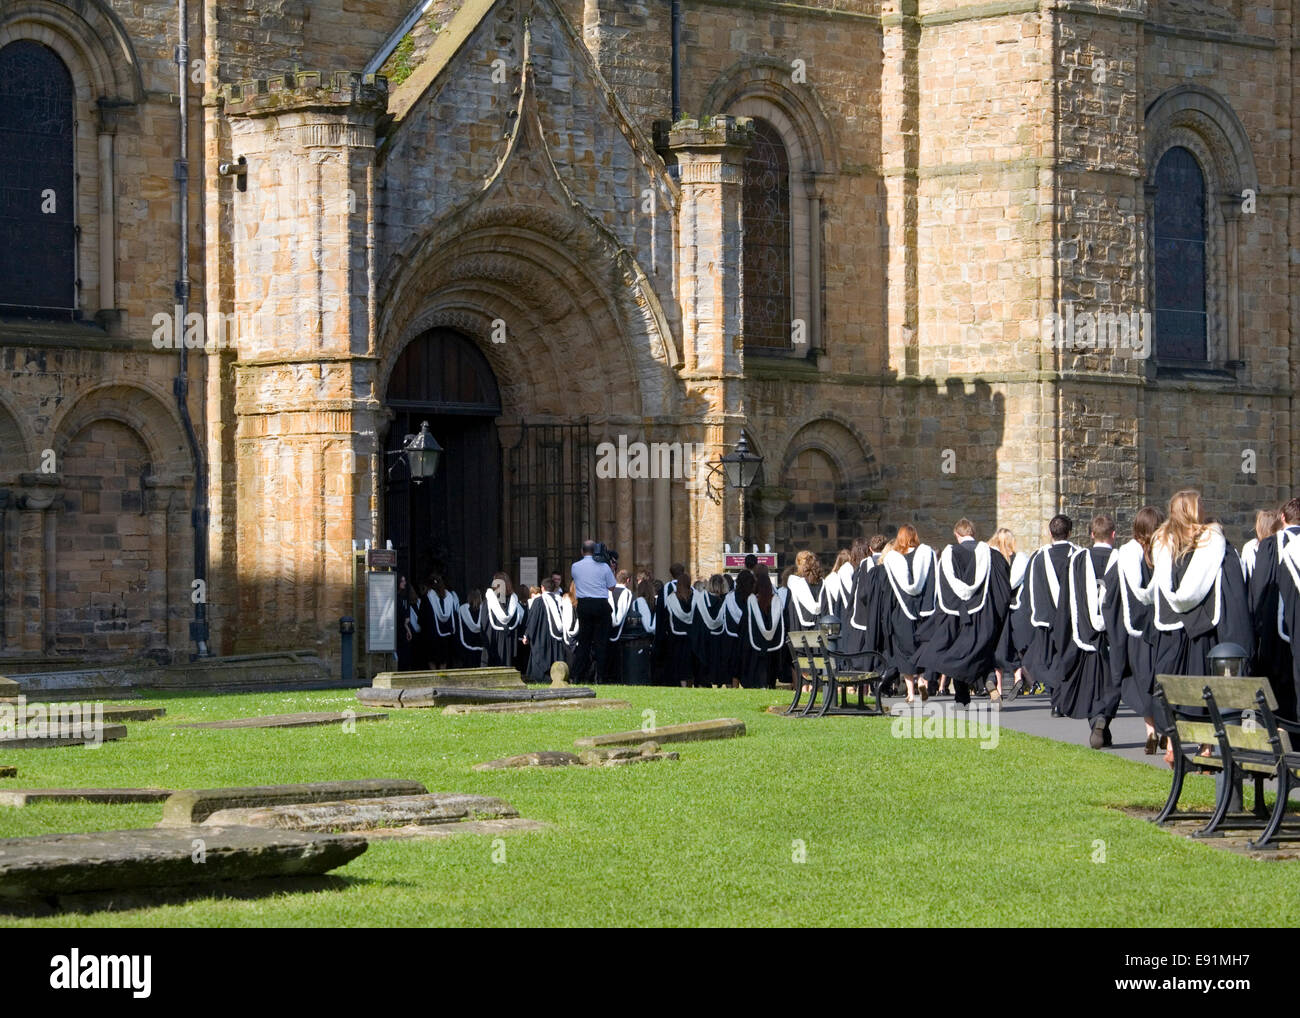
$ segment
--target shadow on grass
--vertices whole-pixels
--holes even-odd
[[[89,914],[101,912],[118,912],[172,905],[182,905],[199,901],[252,900],[280,895],[316,892],[337,892],[374,887],[411,887],[408,883],[389,879],[376,880],[360,877],[325,875],[313,877],[271,877],[252,880],[225,881],[214,884],[174,887],[147,888],[48,895],[30,898],[0,900],[0,915],[19,917],[46,917],[61,914]]]

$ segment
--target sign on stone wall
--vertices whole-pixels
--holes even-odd
[[[383,572],[369,571],[367,575],[367,652],[372,653],[392,653],[396,651],[396,626],[397,574],[393,572]]]

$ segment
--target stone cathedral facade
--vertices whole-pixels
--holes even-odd
[[[619,549],[622,562],[663,574],[674,559],[707,576],[739,532],[784,554],[809,546],[829,559],[853,538],[911,522],[936,545],[961,513],[1035,547],[1054,512],[1115,514],[1123,531],[1138,507],[1194,483],[1239,541],[1256,508],[1290,497],[1300,305],[1300,113],[1294,86],[1300,46],[1292,0],[683,0],[677,52],[681,114],[674,120],[671,0],[429,0],[85,0],[0,0],[0,663],[113,658],[181,659],[194,650],[196,601],[214,654],[301,647],[334,654],[339,616],[353,613],[354,543],[393,541],[404,573],[444,572],[461,590],[536,557],[542,573],[565,569],[588,534]],[[675,468],[683,444],[716,460],[742,433],[764,460],[757,485],[742,495]],[[435,480],[414,485],[397,451],[425,420],[445,451]],[[603,476],[596,449],[616,442],[650,444],[661,476]],[[179,7],[187,8],[187,151],[180,161]],[[188,195],[188,270],[180,267],[181,182]]]

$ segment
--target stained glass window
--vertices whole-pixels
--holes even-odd
[[[765,120],[754,118],[755,140],[745,159],[743,189],[744,268],[743,291],[743,339],[746,350],[773,351],[790,349],[791,344],[792,313],[791,258],[791,203],[789,161],[785,146],[777,130]]]
[[[1158,164],[1155,178],[1154,235],[1154,293],[1156,352],[1160,361],[1205,362],[1208,358],[1207,341],[1206,258],[1206,193],[1204,177],[1195,157],[1186,148],[1174,147],[1167,151]]]
[[[30,40],[19,40],[0,48],[0,313],[19,311],[71,316],[75,305],[75,237],[73,185],[73,83],[67,67],[51,49]]]

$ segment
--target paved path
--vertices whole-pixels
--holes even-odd
[[[1087,747],[1090,733],[1088,721],[1051,717],[1048,696],[1041,694],[1033,696],[1020,696],[999,709],[999,725],[1013,730]],[[1125,705],[1111,724],[1113,746],[1096,752],[1109,753],[1169,770],[1163,759],[1163,750],[1151,756],[1144,755],[1145,729],[1144,721]],[[952,695],[931,696],[930,703],[943,704],[946,710],[953,710],[954,702]],[[896,704],[906,706],[904,697],[885,698],[891,709]],[[990,703],[985,697],[972,701],[983,707]]]

